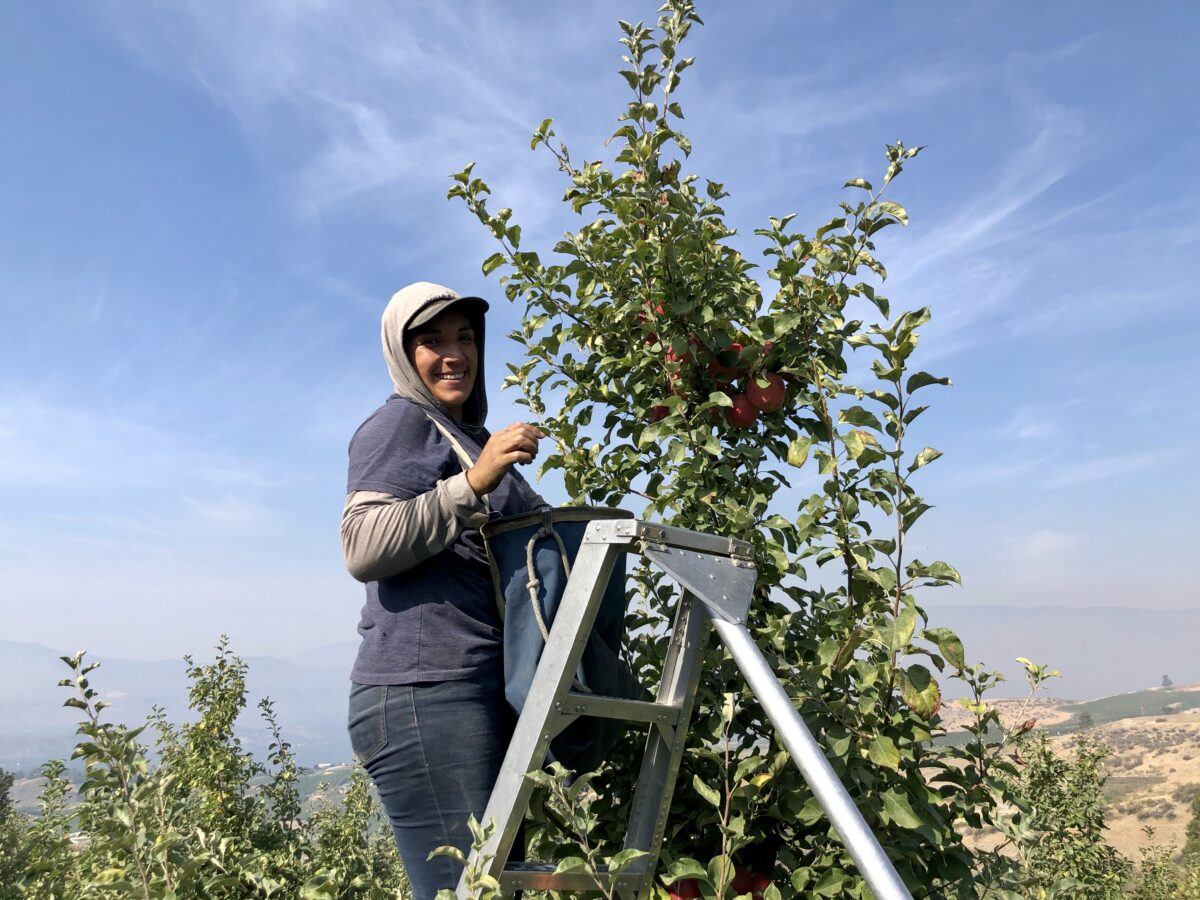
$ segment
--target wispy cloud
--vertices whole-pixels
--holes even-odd
[[[944,219],[917,241],[907,243],[901,252],[904,261],[897,268],[906,281],[918,277],[924,270],[968,253],[977,253],[1003,241],[1022,236],[1025,227],[1016,217],[1079,165],[1087,145],[1087,131],[1079,114],[1048,101],[1025,107],[1026,127],[1032,136],[1017,147],[991,176],[983,180],[989,186],[962,202],[956,212]]]
[[[1056,473],[1047,482],[1048,486],[1057,488],[1070,487],[1122,477],[1132,477],[1146,470],[1160,465],[1168,461],[1172,454],[1167,451],[1151,451],[1142,453],[1116,454],[1075,461],[1065,462],[1056,468]]]
[[[194,3],[165,8],[110,4],[107,18],[129,46],[153,67],[178,72],[180,67],[221,106],[231,111],[265,162],[290,184],[298,211],[317,217],[352,200],[386,206],[414,190],[445,189],[450,171],[478,156],[485,157],[497,186],[523,203],[526,216],[539,216],[546,192],[529,188],[528,134],[545,113],[543,103],[560,92],[555,80],[540,78],[545,69],[524,65],[524,56],[510,52],[526,38],[513,18],[484,3],[397,6],[378,2],[357,3],[352,16],[337,4],[270,2],[228,6]],[[587,30],[574,21],[558,32],[553,46],[544,46],[543,64],[568,57],[581,46]]]
[[[1005,541],[1004,553],[1014,562],[1030,565],[1040,565],[1050,562],[1062,564],[1080,548],[1085,545],[1086,536],[1078,532],[1042,528],[1013,536]]]
[[[1027,443],[1043,442],[1065,434],[1086,405],[1084,401],[1076,396],[1051,401],[1037,400],[1021,402],[1012,411],[1008,419],[998,427],[998,434],[1006,440]]]
[[[139,557],[161,556],[204,537],[203,530],[212,536],[274,530],[279,518],[265,503],[285,475],[195,434],[187,434],[129,409],[92,410],[64,399],[0,389],[0,485],[14,505],[22,502],[29,511],[22,527],[14,520],[4,556],[23,555],[44,531],[57,543],[70,542],[89,553],[103,553],[106,548]],[[1,520],[0,531],[10,531]]]
[[[201,521],[226,533],[252,535],[262,538],[266,533],[275,531],[280,523],[278,512],[265,502],[257,502],[236,496],[223,496],[214,498],[183,497],[183,501],[187,510]]]

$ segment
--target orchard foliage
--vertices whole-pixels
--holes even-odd
[[[259,706],[274,737],[267,763],[260,762],[243,748],[233,729],[246,701],[245,666],[222,638],[213,662],[201,666],[187,659],[193,722],[172,725],[160,709],[147,724],[133,728],[104,720],[106,705],[90,682],[97,662],[85,662],[83,653],[64,658],[72,674],[60,683],[75,692],[66,703],[82,715],[74,756],[85,769],[75,806],[67,802],[75,791],[60,760],[44,765],[39,815],[28,820],[0,807],[0,898],[49,900],[277,898],[385,900],[409,895],[390,830],[383,830],[366,774],[357,768],[340,802],[323,801],[307,814],[302,809],[296,761],[280,733],[269,700]],[[153,746],[147,741],[148,729],[157,734]]]
[[[609,141],[614,162],[576,160],[546,119],[533,134],[532,147],[548,151],[566,181],[564,200],[583,220],[544,256],[527,245],[509,207],[493,211],[488,185],[468,166],[456,175],[448,196],[462,200],[499,243],[482,270],[501,273],[505,294],[525,308],[523,327],[512,335],[527,354],[506,379],[556,445],[541,470],[561,468],[568,492],[579,501],[613,506],[641,497],[645,517],[754,542],[760,577],[750,628],[911,889],[919,896],[968,896],[987,883],[994,860],[965,846],[962,829],[1011,824],[1001,813],[1015,769],[1004,749],[1008,736],[981,695],[998,678],[969,663],[954,633],[933,625],[920,602],[928,590],[960,582],[952,564],[915,558],[910,535],[930,507],[916,491],[915,478],[942,454],[910,438],[934,388],[949,380],[911,367],[927,308],[893,314],[880,288],[887,272],[876,251],[886,229],[909,222],[905,208],[885,194],[921,148],[890,144],[878,184],[854,177],[831,220],[810,231],[797,231],[789,214],[756,231],[771,266],[763,274],[731,244],[722,184],[690,172],[677,88],[694,59],[679,53],[691,29],[701,23],[690,0],[669,0],[654,27],[621,21],[622,75],[632,94]],[[784,895],[866,896],[866,889],[805,784],[774,743],[770,726],[725,654],[713,647],[663,857],[673,877],[690,872],[707,894],[728,895],[738,862],[754,863]],[[634,667],[649,682],[660,672],[674,593],[659,574],[643,565],[633,574],[629,619]],[[608,847],[616,852],[637,748],[632,740],[595,782]],[[944,680],[964,682],[976,725],[965,749],[937,744]],[[861,385],[848,377],[854,353],[871,376]]]

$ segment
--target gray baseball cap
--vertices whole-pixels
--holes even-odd
[[[452,307],[461,306],[467,315],[474,313],[480,316],[489,309],[488,301],[476,296],[462,296],[450,289],[443,286],[427,282],[417,282],[402,289],[393,299],[399,298],[404,305],[415,304],[419,306],[418,310],[408,321],[406,330],[414,329],[431,321]]]

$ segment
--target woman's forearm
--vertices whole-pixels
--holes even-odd
[[[400,573],[439,553],[451,544],[463,528],[476,528],[487,521],[488,513],[483,501],[475,495],[463,473],[438,481],[435,488],[410,499],[402,499],[391,494],[373,491],[352,491],[348,493],[341,523],[341,538],[347,570],[359,581],[368,582]]]

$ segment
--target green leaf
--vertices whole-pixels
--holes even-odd
[[[877,735],[869,745],[868,754],[869,760],[878,765],[898,772],[901,758],[898,749],[892,739],[884,735]]]
[[[883,793],[883,816],[885,820],[896,824],[904,828],[915,829],[922,827],[922,821],[913,809],[907,795],[898,788],[892,787]]]
[[[899,610],[891,625],[889,633],[889,650],[894,653],[903,651],[908,645],[914,632],[917,618],[917,612],[915,606],[910,603],[905,603]]]
[[[721,804],[721,798],[719,792],[702,781],[699,774],[693,776],[693,786],[699,795],[714,807],[719,808]]]
[[[127,806],[122,804],[114,807],[113,812],[114,817],[123,825],[128,829],[134,828],[134,819],[132,810]]]
[[[927,721],[937,712],[941,702],[940,687],[927,668],[919,663],[909,666],[901,672],[901,681],[902,697],[905,703],[916,715]]]
[[[661,877],[664,884],[671,885],[684,878],[695,878],[708,882],[708,872],[697,860],[687,857],[682,857],[675,860]]]
[[[813,441],[811,437],[805,436],[792,440],[789,446],[787,454],[787,460],[788,464],[798,468],[803,466],[807,460]]]
[[[883,430],[877,416],[860,406],[853,406],[839,412],[839,423],[872,428],[876,430]]]
[[[841,435],[842,441],[850,457],[856,459],[861,455],[866,445],[864,437],[864,432],[856,430]]]
[[[908,214],[904,207],[893,201],[884,200],[875,202],[871,207],[877,214],[891,216],[904,225],[908,225]]]
[[[916,559],[906,568],[910,577],[924,577],[946,582],[961,584],[961,576],[955,568],[944,562],[940,561],[925,564]]]
[[[530,149],[535,149],[538,143],[544,140],[554,133],[549,131],[549,127],[552,122],[551,117],[543,120],[539,127],[534,134],[530,144]]]
[[[858,628],[842,645],[838,650],[831,663],[833,669],[840,670],[853,658],[854,653],[867,637],[866,631]]]
[[[562,874],[576,872],[587,872],[589,869],[588,864],[586,859],[576,856],[563,858],[558,864],[555,870],[555,874]]]
[[[813,889],[814,894],[824,897],[843,897],[846,878],[844,871],[838,868],[831,868],[819,879]]]
[[[627,848],[619,852],[609,860],[609,872],[612,874],[618,874],[626,869],[635,861],[649,855],[647,851],[634,848]]]
[[[846,182],[843,186],[845,188],[851,188],[849,187],[859,188],[868,191],[872,191],[873,189],[872,185],[864,179],[860,178],[855,178]]]
[[[965,651],[961,640],[951,629],[943,627],[924,629],[922,636],[936,645],[944,658],[952,665],[960,670],[966,668]]]
[[[926,447],[917,454],[908,468],[908,472],[913,472],[921,468],[937,459],[943,455],[941,451],[931,447]]]
[[[944,377],[935,377],[926,372],[917,372],[910,376],[906,384],[906,391],[910,394],[923,387],[931,385],[944,385],[948,386],[952,384],[951,379]]]
[[[482,263],[482,272],[484,276],[490,275],[494,270],[504,263],[505,259],[503,252],[495,252]]]

